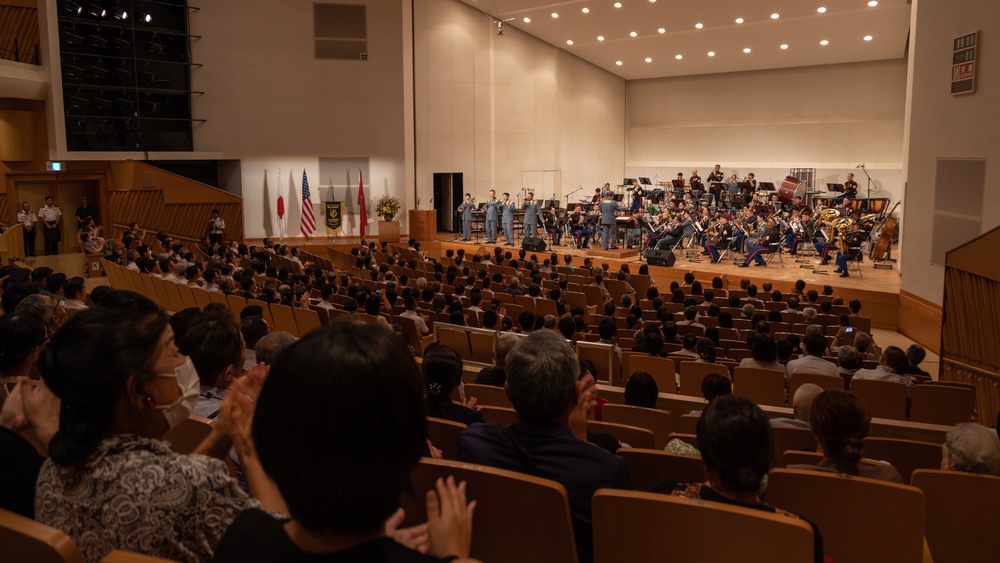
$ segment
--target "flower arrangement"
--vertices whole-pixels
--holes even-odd
[[[386,218],[386,220],[392,220],[392,218],[400,212],[400,201],[395,197],[384,195],[377,201],[375,210],[378,215]]]

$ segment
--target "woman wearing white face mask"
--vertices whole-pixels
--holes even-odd
[[[241,490],[222,461],[201,455],[176,455],[160,437],[187,417],[198,397],[200,380],[190,361],[178,352],[165,314],[151,301],[129,292],[114,292],[102,306],[75,314],[51,339],[38,361],[46,385],[62,400],[59,429],[48,444],[50,457],[41,468],[36,491],[36,519],[69,534],[87,560],[98,560],[112,549],[123,549],[181,561],[204,561],[212,558],[215,547],[234,518],[243,510],[262,505]],[[263,508],[276,511],[282,507],[272,504]]]

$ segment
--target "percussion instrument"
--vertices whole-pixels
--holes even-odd
[[[806,187],[805,183],[792,176],[786,176],[778,191],[778,196],[780,201],[787,204],[793,203],[795,197],[805,198]]]

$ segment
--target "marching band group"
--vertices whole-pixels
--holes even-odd
[[[682,173],[672,183],[673,191],[655,190],[647,191],[637,183],[628,187],[632,205],[624,205],[622,195],[616,197],[609,184],[596,189],[593,197],[565,210],[556,207],[542,208],[529,190],[519,206],[504,192],[499,200],[491,189],[487,201],[478,209],[470,193],[465,195],[465,200],[457,209],[462,219],[464,240],[471,241],[474,214],[484,214],[486,243],[497,243],[498,219],[508,246],[514,246],[515,216],[522,216],[525,237],[537,237],[539,222],[553,245],[561,246],[563,234],[569,234],[572,244],[580,248],[590,248],[591,241],[599,232],[602,249],[617,249],[620,227],[624,228],[623,241],[627,248],[639,247],[643,252],[655,249],[671,251],[698,245],[713,262],[720,262],[726,251],[743,255],[736,263],[741,267],[766,265],[765,255],[783,250],[792,255],[800,254],[803,245],[812,245],[822,265],[828,264],[836,251],[837,274],[848,278],[848,262],[862,258],[862,245],[868,240],[880,213],[864,213],[860,201],[854,201],[858,186],[849,173],[842,196],[818,201],[816,210],[804,203],[801,196],[760,190],[752,172],[740,183],[734,175],[727,180],[717,164],[708,177],[708,190],[695,169],[685,184]]]

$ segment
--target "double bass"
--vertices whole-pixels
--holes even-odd
[[[891,215],[887,220],[881,231],[879,241],[873,248],[870,254],[870,259],[874,261],[878,261],[884,258],[891,243],[891,238],[897,227],[897,218]]]

